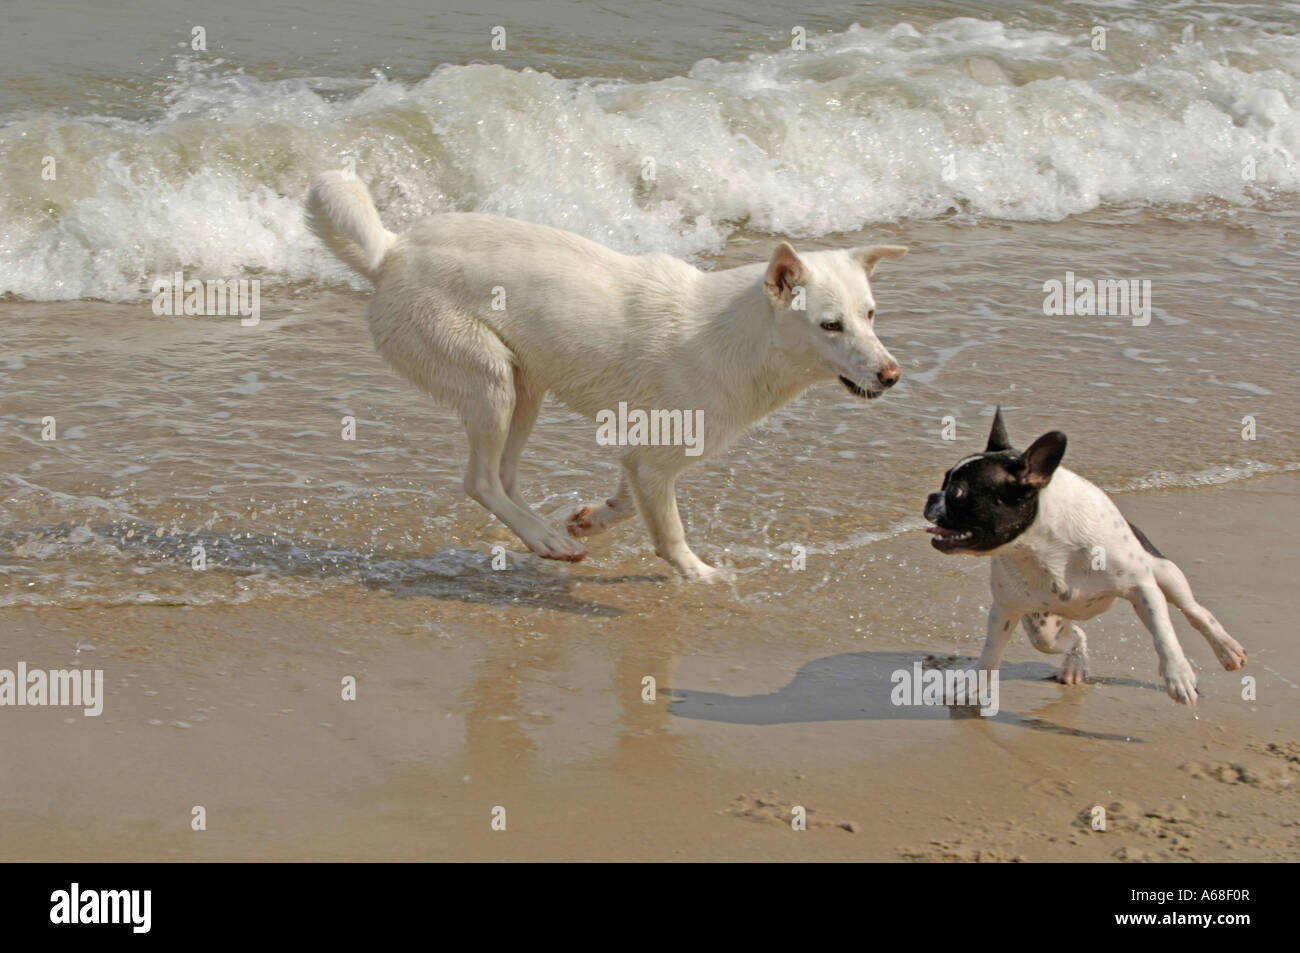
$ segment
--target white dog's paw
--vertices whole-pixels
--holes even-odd
[[[735,581],[736,577],[735,572],[729,568],[706,566],[707,574],[700,580],[710,583],[730,583]]]
[[[693,582],[714,583],[727,581],[733,578],[732,574],[727,570],[711,566],[691,554],[689,560],[672,561],[684,579]]]
[[[1197,679],[1190,665],[1185,660],[1166,671],[1160,672],[1165,682],[1167,692],[1172,699],[1184,705],[1195,706],[1197,699]]]
[[[594,510],[593,506],[588,505],[576,508],[567,521],[566,526],[569,534],[576,537],[590,535],[594,532],[598,532],[592,519]]]
[[[1086,655],[1072,652],[1066,654],[1061,668],[1056,678],[1061,684],[1068,685],[1084,684],[1088,676],[1088,659]]]
[[[1225,670],[1232,671],[1242,668],[1246,664],[1247,655],[1243,647],[1225,633],[1218,641],[1212,642],[1212,648]]]
[[[596,535],[605,531],[620,519],[623,514],[617,512],[611,500],[604,503],[580,506],[573,511],[566,523],[567,532],[574,537],[583,537]]]
[[[606,527],[599,517],[602,506],[585,505],[578,508],[571,514],[566,524],[569,534],[575,537],[595,535],[603,531]]]
[[[532,539],[525,540],[531,551],[543,558],[574,562],[582,560],[587,554],[587,550],[580,543],[558,532],[548,530],[547,532]]]

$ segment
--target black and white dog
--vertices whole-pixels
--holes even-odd
[[[1066,449],[1066,435],[1056,430],[1042,435],[1021,454],[1011,448],[1002,414],[998,407],[985,452],[961,460],[946,474],[941,491],[929,495],[923,514],[931,521],[932,545],[941,552],[992,556],[991,582],[993,602],[979,668],[995,672],[1018,619],[1023,622],[1033,644],[1042,652],[1066,654],[1058,680],[1069,685],[1086,679],[1088,662],[1084,631],[1073,622],[1090,619],[1108,609],[1118,597],[1129,601],[1153,637],[1161,674],[1171,698],[1186,705],[1196,704],[1196,677],[1178,642],[1166,600],[1179,608],[1207,640],[1225,669],[1232,671],[1246,664],[1246,652],[1194,598],[1182,570],[1159,552],[1138,528],[1125,520],[1113,502],[1094,484],[1059,465]]]

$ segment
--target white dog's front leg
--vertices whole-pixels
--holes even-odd
[[[687,546],[675,496],[675,479],[673,475],[665,475],[646,463],[628,465],[628,473],[636,504],[645,521],[657,554],[664,558],[688,580],[713,581],[718,575],[718,571],[701,560]]]
[[[1001,657],[1010,639],[1019,615],[1007,611],[995,601],[990,610],[987,622],[986,639],[978,664],[978,669],[990,672],[998,671]]]

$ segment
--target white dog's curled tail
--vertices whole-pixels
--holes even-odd
[[[309,229],[338,257],[372,282],[376,280],[381,262],[398,236],[384,228],[367,187],[356,175],[337,170],[331,170],[321,175],[309,191],[306,203],[306,216]]]

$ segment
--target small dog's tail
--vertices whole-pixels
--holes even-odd
[[[331,170],[321,175],[309,191],[306,202],[306,216],[309,229],[339,258],[372,282],[376,281],[380,264],[398,237],[384,228],[367,187],[355,176],[339,170]]]

